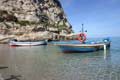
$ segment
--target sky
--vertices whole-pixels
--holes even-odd
[[[84,24],[84,29],[87,30],[87,33],[86,33],[88,37],[120,37],[120,0],[60,0],[61,3],[68,20],[72,26],[73,29],[75,33],[79,33],[79,32],[81,29],[81,24]]]

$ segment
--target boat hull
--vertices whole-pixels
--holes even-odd
[[[104,49],[104,45],[106,45],[106,48],[109,48],[110,46],[110,42],[107,42],[107,43],[93,44],[55,44],[60,47],[60,49],[64,52],[90,52]]]
[[[47,41],[43,40],[45,41],[35,41],[37,42],[33,41],[25,42],[14,41],[10,41],[9,44],[11,46],[32,46],[45,45],[47,44]]]
[[[97,49],[93,47],[94,48],[90,47],[92,48],[84,48],[76,47],[72,47],[68,46],[70,47],[66,46],[60,46],[60,48],[61,48],[63,52],[87,52],[96,51]]]

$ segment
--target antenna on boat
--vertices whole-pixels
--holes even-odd
[[[82,24],[82,33],[84,33],[84,30],[83,25],[85,24]]]
[[[84,30],[84,24],[82,24],[82,28],[80,32],[83,33],[88,31],[86,30]]]

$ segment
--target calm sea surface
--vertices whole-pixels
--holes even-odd
[[[1,43],[0,48],[0,66],[5,66],[9,68],[1,69],[0,70],[0,76],[4,77],[5,78],[9,78],[11,74],[12,75],[21,75],[20,80],[120,80],[120,38],[111,38],[112,42],[111,44],[111,48],[105,52],[101,50],[101,51],[96,52],[84,53],[78,53],[68,54],[62,53],[60,49],[57,47],[52,45],[52,44],[45,46],[40,46],[22,47],[11,47],[8,45],[7,44],[3,45]]]

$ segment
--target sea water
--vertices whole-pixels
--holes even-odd
[[[0,68],[0,77],[5,78],[10,78],[11,75],[18,76],[20,77],[17,77],[21,80],[120,80],[120,38],[111,38],[111,47],[105,51],[101,50],[96,52],[82,53],[72,53],[68,54],[64,53],[57,47],[51,44],[42,46],[38,46],[16,47],[11,47],[7,44],[1,44],[0,47],[0,67],[7,67],[5,68]]]

